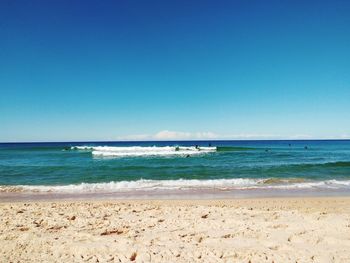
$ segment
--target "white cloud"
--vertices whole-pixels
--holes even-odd
[[[350,134],[345,134],[347,133],[343,134],[340,136],[340,139],[350,139]]]
[[[159,140],[172,140],[170,139],[181,140],[200,139],[212,139],[217,138],[217,135],[211,132],[195,132],[197,133],[183,132],[175,131],[163,130],[154,135],[154,139]]]
[[[136,135],[128,135],[126,136],[118,137],[119,140],[152,140],[200,140],[213,139],[217,139],[218,137],[215,133],[209,132],[197,132],[193,133],[189,132],[175,131],[163,130],[151,135],[144,134]]]
[[[117,138],[118,140],[131,141],[138,141],[157,140],[161,141],[170,140],[268,140],[289,139],[293,140],[306,139],[317,139],[314,137],[308,134],[283,135],[277,134],[259,134],[251,133],[229,134],[218,134],[211,132],[189,132],[177,131],[163,130],[153,134],[142,134],[130,135],[122,136]],[[341,134],[343,135],[332,137],[328,137],[324,139],[346,139],[350,138],[350,134]],[[323,138],[316,138],[321,139]]]
[[[306,134],[297,134],[295,135],[290,136],[286,139],[300,140],[298,139],[312,139],[314,138],[310,135]]]
[[[134,134],[136,135],[131,135],[121,136],[117,138],[119,140],[132,141],[136,140],[134,141],[150,140],[151,139],[149,135],[145,134]]]
[[[247,139],[245,140],[263,139],[278,139],[282,137],[280,135],[272,134],[245,134],[241,133],[243,134],[236,134],[226,135],[220,136],[220,138],[225,139],[231,139],[235,140],[235,139],[239,140],[243,139],[241,140]]]
[[[219,137],[223,139],[234,140],[300,140],[304,139],[306,140],[311,139],[315,138],[314,137],[308,134],[299,134],[291,135],[271,134],[249,134],[251,133],[246,134],[242,133],[243,134],[238,134],[224,135]]]
[[[153,137],[158,140],[162,140],[177,139],[188,139],[191,137],[191,133],[187,132],[183,132],[173,131],[164,130],[155,134]]]
[[[228,140],[243,140],[266,139],[280,139],[284,137],[274,134],[230,134],[221,135],[211,132],[189,132],[177,131],[163,130],[153,134],[146,134],[130,135],[119,137],[117,138],[120,140],[140,141],[145,140],[160,140],[158,141],[167,140],[216,140],[214,139],[221,140],[219,139]]]

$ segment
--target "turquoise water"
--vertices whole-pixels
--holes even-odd
[[[217,189],[227,190],[246,189],[313,189],[321,190],[326,189],[350,189],[350,140],[330,140],[328,141],[221,141],[153,142],[118,142],[44,143],[18,143],[0,144],[0,184],[3,192],[11,190],[20,191],[81,192],[109,192],[146,190]]]

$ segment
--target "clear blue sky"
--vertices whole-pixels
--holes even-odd
[[[216,138],[288,138],[297,137],[327,138],[350,137],[350,1],[185,1],[73,1],[27,1],[1,0],[0,5],[0,141],[112,140],[139,134],[147,138],[164,130],[188,133],[185,137],[204,138],[203,132],[212,132]]]

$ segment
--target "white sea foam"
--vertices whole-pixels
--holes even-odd
[[[161,147],[157,146],[146,147],[136,146],[125,147],[103,146],[76,146],[71,149],[85,150],[89,150],[93,152],[91,153],[96,156],[110,156],[121,157],[144,156],[161,156],[182,155],[186,156],[187,155],[193,155],[206,153],[215,152],[217,148],[215,147],[200,147],[196,148],[195,146],[184,147],[180,146],[181,147],[173,146],[165,146]]]
[[[21,191],[48,192],[79,193],[104,192],[114,192],[137,191],[141,190],[145,191],[166,190],[198,190],[202,189],[233,190],[258,189],[279,189],[283,190],[296,189],[350,189],[350,180],[337,180],[315,181],[296,183],[265,184],[268,179],[255,179],[237,178],[235,179],[198,180],[194,179],[162,180],[147,180],[143,179],[134,181],[126,181],[102,183],[86,183],[66,185],[50,186],[37,185],[37,186],[22,185],[18,186],[4,186],[0,187],[0,192],[8,192],[11,190],[12,192]]]
[[[296,183],[284,184],[268,185],[264,185],[264,188],[281,189],[350,189],[350,180],[327,180],[323,181],[313,181]]]
[[[206,180],[198,180],[194,179],[188,180],[184,179],[172,180],[148,180],[142,179],[134,181],[124,181],[116,182],[114,181],[106,183],[86,183],[66,185],[50,186],[34,186],[24,185],[18,186],[18,188],[31,191],[56,192],[106,192],[123,191],[146,190],[165,190],[198,189],[227,189],[231,188],[257,185],[262,180],[256,179],[248,179],[238,178],[236,179],[228,179]]]

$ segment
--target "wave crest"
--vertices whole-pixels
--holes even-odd
[[[160,147],[156,146],[146,147],[136,146],[124,147],[102,146],[74,146],[70,149],[77,150],[87,150],[92,151],[92,154],[96,156],[111,156],[120,157],[151,156],[161,156],[182,155],[186,156],[187,155],[194,155],[213,152],[217,151],[216,147],[199,147],[191,146],[187,147],[179,146],[166,146]]]
[[[185,179],[171,180],[148,180],[142,179],[134,181],[114,181],[103,183],[86,183],[66,185],[49,186],[39,185],[0,186],[0,192],[52,192],[75,193],[108,192],[115,192],[136,191],[141,190],[145,191],[164,190],[194,190],[207,189],[228,190],[261,189],[350,189],[350,180],[336,180],[314,181],[298,181],[293,179],[289,180],[278,180],[271,178],[260,179],[240,178],[233,179],[200,180],[194,179],[189,180]]]

